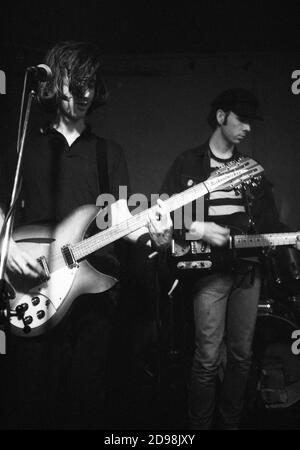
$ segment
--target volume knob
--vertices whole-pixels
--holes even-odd
[[[23,303],[19,305],[16,308],[17,313],[23,313],[28,309],[28,305],[27,303]]]
[[[25,325],[29,325],[31,324],[33,320],[32,316],[26,316],[24,319],[24,323]]]
[[[34,297],[33,297],[31,301],[33,306],[37,306],[40,302],[40,298],[36,296]]]
[[[40,320],[45,317],[45,312],[43,310],[39,310],[37,313],[37,318]]]

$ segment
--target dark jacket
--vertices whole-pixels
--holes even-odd
[[[209,148],[208,141],[202,145],[188,150],[179,155],[168,172],[162,186],[161,192],[170,195],[187,190],[191,179],[196,184],[197,184],[207,179],[210,175],[210,165]],[[256,188],[252,188],[248,196],[250,203],[250,213],[254,223],[256,233],[267,233],[288,231],[288,227],[281,223],[279,217],[272,191],[272,185],[263,174],[261,180]],[[234,149],[234,157],[247,156]],[[208,195],[205,195],[205,202],[206,205],[205,210],[207,213],[207,203]]]

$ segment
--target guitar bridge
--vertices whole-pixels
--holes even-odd
[[[78,265],[77,261],[76,261],[70,245],[71,244],[68,244],[61,247],[62,254],[64,258],[65,262],[68,267],[72,269],[73,268],[78,267]]]

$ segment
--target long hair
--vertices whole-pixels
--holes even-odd
[[[45,64],[49,66],[53,75],[50,81],[39,83],[38,96],[40,104],[44,110],[54,113],[56,112],[59,102],[67,99],[63,93],[63,87],[64,79],[67,77],[69,81],[69,89],[72,94],[79,97],[84,95],[84,93],[91,83],[95,83],[95,95],[89,112],[106,102],[108,95],[108,91],[100,70],[101,62],[98,48],[93,44],[85,42],[65,41],[57,44],[51,49],[47,53],[44,60]]]

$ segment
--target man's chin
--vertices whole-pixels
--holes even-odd
[[[235,138],[233,141],[233,144],[239,144],[242,140],[243,142],[244,137],[237,137],[239,138]]]

